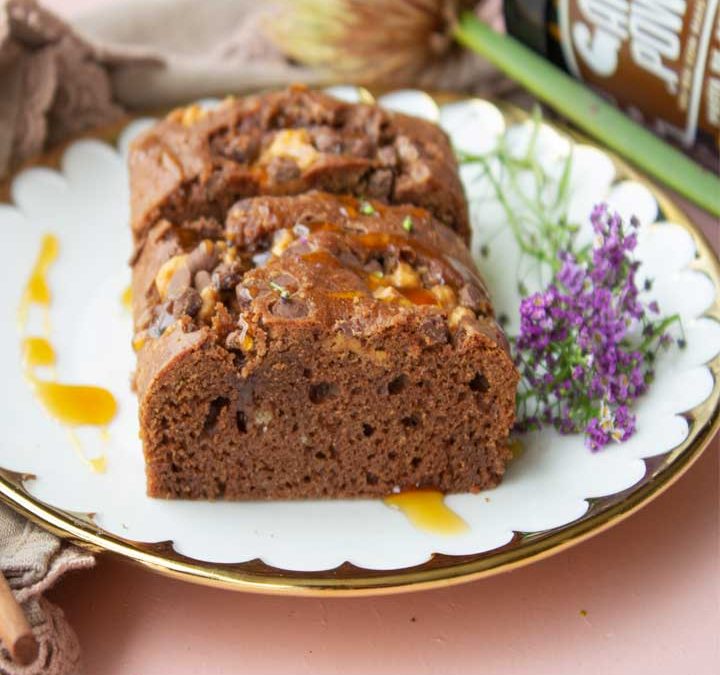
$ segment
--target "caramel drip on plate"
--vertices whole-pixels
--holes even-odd
[[[121,303],[124,309],[129,312],[132,310],[132,302],[133,298],[132,293],[132,286],[127,286],[124,290],[121,296]]]
[[[56,361],[56,357],[54,349],[50,343],[46,338],[33,336],[25,338],[22,343],[22,348],[24,364],[27,369],[33,369],[37,367],[51,367],[55,365]]]
[[[46,311],[45,317],[46,329],[49,333],[49,320],[48,313],[52,298],[47,277],[48,272],[52,264],[56,260],[59,250],[59,243],[56,236],[48,234],[43,237],[40,251],[25,287],[19,308],[18,317],[20,329],[24,330],[27,322],[30,305],[38,305]]]
[[[77,454],[84,463],[95,473],[105,473],[107,466],[107,457],[103,454],[96,457],[89,458],[85,456],[81,442],[77,435],[72,427],[68,427],[68,436],[71,443]],[[105,432],[104,428],[101,432],[101,437]]]
[[[443,493],[430,489],[412,489],[386,497],[383,502],[388,506],[399,509],[416,528],[433,534],[448,535],[457,535],[469,531],[469,525],[445,504]]]
[[[105,427],[113,420],[117,411],[117,405],[112,393],[100,387],[84,385],[71,385],[50,381],[43,381],[29,374],[29,378],[38,399],[50,415],[65,424],[71,426],[87,425]]]
[[[116,400],[110,392],[98,386],[59,383],[53,370],[57,360],[55,351],[49,339],[49,322],[46,315],[46,336],[26,336],[22,342],[22,355],[25,375],[38,401],[48,414],[67,427],[73,444],[83,460],[96,472],[104,472],[106,465],[106,457],[87,458],[82,451],[82,447],[74,429],[79,426],[97,426],[106,439],[107,427],[118,412]],[[21,332],[25,331],[30,307],[39,306],[49,313],[52,297],[47,277],[48,271],[59,254],[59,242],[55,236],[48,234],[43,237],[41,249],[25,288],[19,310]],[[52,368],[52,379],[41,379],[34,370],[41,367]]]

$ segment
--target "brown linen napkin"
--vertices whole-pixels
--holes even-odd
[[[14,663],[5,649],[0,646],[0,675],[80,675],[80,653],[77,638],[60,609],[43,598],[41,594],[51,587],[65,573],[72,570],[91,568],[94,564],[94,557],[89,553],[65,544],[55,536],[37,527],[7,507],[0,504],[0,571],[4,574],[18,601],[23,608],[39,644],[39,656],[31,666],[20,666]]]
[[[0,4],[0,175],[23,159],[39,152],[49,143],[94,126],[112,121],[122,114],[122,109],[113,101],[107,68],[98,51],[73,33],[66,24],[42,9],[32,0],[9,0]]]

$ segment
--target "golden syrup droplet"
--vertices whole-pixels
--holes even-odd
[[[68,435],[71,443],[80,459],[95,473],[105,473],[107,466],[107,459],[104,454],[93,458],[87,458],[84,452],[82,444],[79,438],[73,428],[68,428]]]
[[[418,305],[438,305],[438,300],[432,292],[422,288],[409,288],[405,289],[398,289],[399,292],[408,300],[413,304]]]
[[[25,367],[31,369],[37,367],[44,367],[53,366],[56,361],[55,351],[49,341],[45,338],[32,336],[24,339],[22,344],[23,360]]]
[[[328,297],[335,299],[345,300],[354,299],[361,296],[363,294],[359,291],[339,291],[328,293]]]
[[[121,296],[121,303],[124,309],[130,312],[132,309],[132,286],[126,287]]]
[[[93,472],[98,473],[105,473],[107,468],[107,459],[105,455],[100,456],[95,458],[87,459],[88,463]]]
[[[508,449],[511,451],[512,459],[516,459],[521,456],[525,452],[525,448],[524,444],[521,439],[517,438],[512,438],[508,443]]]
[[[57,258],[59,251],[59,242],[56,236],[51,234],[45,234],[42,239],[40,252],[26,284],[19,309],[18,317],[21,328],[26,325],[29,309],[31,305],[35,304],[48,308],[51,302],[51,294],[48,283],[47,274],[50,267]]]
[[[112,394],[101,387],[82,385],[71,385],[48,381],[44,381],[32,378],[33,386],[38,399],[48,412],[59,421],[70,426],[92,425],[99,426],[106,426],[112,421],[117,411],[117,404]]]
[[[383,500],[386,505],[399,509],[415,527],[421,530],[435,534],[448,535],[454,535],[466,532],[469,528],[468,524],[445,504],[443,493],[436,490],[426,489],[415,489],[388,496]]]
[[[133,350],[137,353],[142,349],[146,342],[146,336],[143,334],[137,335],[132,339],[132,346]]]

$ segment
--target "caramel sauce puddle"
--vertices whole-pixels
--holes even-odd
[[[444,535],[457,535],[469,531],[469,525],[456,513],[447,506],[444,501],[444,494],[440,491],[429,489],[411,489],[384,498],[384,503],[389,506],[400,510],[416,528],[429,533]]]
[[[65,384],[57,381],[55,370],[57,359],[55,351],[49,339],[50,328],[49,315],[52,297],[48,281],[48,272],[59,255],[59,241],[53,234],[46,234],[43,238],[37,259],[26,284],[19,308],[18,317],[21,334],[25,335],[29,311],[32,306],[39,306],[45,311],[45,336],[25,336],[22,341],[22,356],[25,375],[38,401],[49,415],[68,428],[71,441],[83,460],[93,471],[102,472],[106,469],[106,457],[88,458],[83,453],[81,444],[74,430],[80,426],[94,426],[99,428],[102,436],[107,439],[107,427],[117,414],[117,403],[112,394],[104,388],[90,385]],[[43,379],[37,376],[35,370],[40,367],[51,368],[52,379]]]

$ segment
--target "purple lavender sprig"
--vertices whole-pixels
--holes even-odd
[[[595,239],[591,250],[580,256],[565,250],[558,254],[559,266],[546,290],[531,295],[522,300],[520,308],[520,334],[514,341],[516,361],[525,386],[518,396],[518,429],[532,431],[550,423],[562,433],[584,432],[588,448],[595,451],[614,441],[623,442],[635,433],[636,419],[630,408],[634,400],[644,393],[653,378],[656,352],[673,341],[668,331],[671,324],[679,321],[678,315],[660,319],[658,303],[643,304],[635,280],[639,264],[632,255],[637,243],[638,220],[631,218],[629,231],[625,232],[620,217],[602,204],[595,207],[591,215]]]

